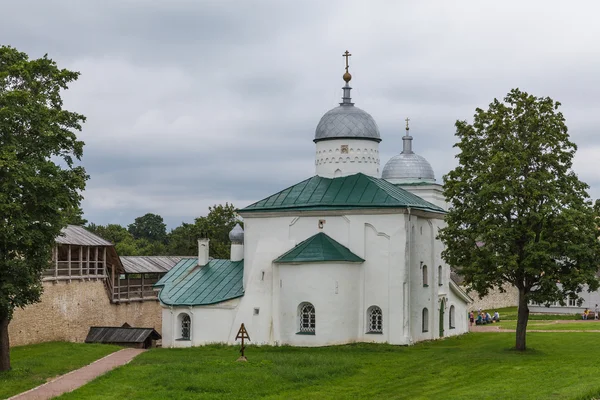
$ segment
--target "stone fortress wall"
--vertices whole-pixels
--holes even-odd
[[[10,345],[16,346],[49,341],[61,341],[80,342],[84,341],[91,326],[120,326],[127,323],[133,327],[150,327],[156,329],[160,334],[162,326],[161,306],[158,301],[149,301],[114,304],[110,303],[103,280],[91,280],[89,281],[77,281],[43,282],[44,292],[40,302],[15,311],[13,318],[9,325]]]
[[[469,310],[473,310],[476,311],[480,309],[488,311],[500,308],[510,307],[514,307],[518,306],[518,290],[514,287],[510,285],[503,287],[506,291],[502,294],[499,289],[491,290],[485,298],[481,298],[474,292],[468,292],[469,296],[475,301],[469,305]],[[466,288],[463,288],[466,292]]]

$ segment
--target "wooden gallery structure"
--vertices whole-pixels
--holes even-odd
[[[175,265],[180,261],[182,257],[156,256],[141,256],[119,257],[113,244],[88,231],[83,227],[69,224],[56,239],[53,254],[51,267],[44,272],[43,281],[49,282],[87,280],[102,280],[105,284],[109,299],[113,303],[140,301],[157,301],[158,297],[153,285]]]

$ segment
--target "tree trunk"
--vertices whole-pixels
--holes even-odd
[[[0,314],[0,372],[10,370],[10,353],[9,340],[8,327],[10,320],[7,316]]]
[[[519,289],[519,294],[518,315],[516,333],[516,350],[522,351],[526,351],[526,331],[528,320],[529,315],[529,311],[526,297],[524,289]]]

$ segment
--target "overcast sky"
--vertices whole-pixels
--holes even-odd
[[[86,143],[83,163],[90,176],[82,205],[87,219],[98,224],[117,223],[125,225],[149,211],[163,216],[170,229],[207,213],[209,205],[229,202],[240,208],[314,175],[314,130],[321,116],[340,102],[344,60],[341,55],[347,48],[351,53],[353,101],[376,119],[383,139],[380,145],[382,165],[400,151],[404,117],[410,116],[414,151],[430,160],[438,180],[456,165],[453,146],[456,119],[471,120],[476,107],[485,108],[495,97],[502,98],[514,86],[537,96],[549,96],[561,102],[572,140],[579,146],[573,169],[590,187],[590,196],[600,198],[600,139],[596,128],[600,123],[600,28],[597,1],[535,1],[335,1],[71,0],[5,1],[0,18],[0,44],[8,44],[36,58],[48,53],[60,66],[82,72],[65,96],[66,108],[88,116],[81,137]]]

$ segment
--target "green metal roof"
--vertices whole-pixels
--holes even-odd
[[[273,261],[276,263],[300,263],[323,262],[331,261],[346,262],[364,262],[364,259],[352,253],[349,249],[322,232],[321,232],[300,243],[290,250]]]
[[[349,176],[336,178],[327,178],[315,176],[248,206],[238,211],[243,212],[283,211],[290,210],[296,211],[303,210],[338,210],[368,208],[409,208],[442,213],[446,213],[443,209],[417,196],[382,179],[372,177],[360,173]]]
[[[197,266],[198,258],[187,258],[182,260],[155,284],[155,287],[162,287],[159,296],[160,301],[166,305],[183,306],[208,305],[243,296],[243,260],[235,262],[228,260],[211,260],[206,266]]]

